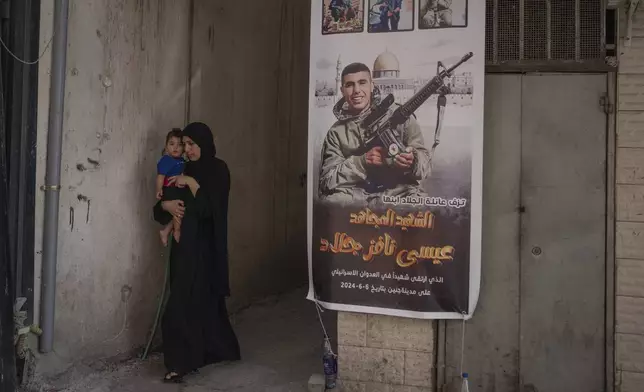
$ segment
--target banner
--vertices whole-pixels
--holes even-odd
[[[329,309],[430,319],[471,317],[477,303],[480,283],[484,75],[485,45],[485,1],[479,0],[312,0],[309,102],[308,198],[309,298]]]

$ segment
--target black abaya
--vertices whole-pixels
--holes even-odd
[[[239,343],[230,323],[226,307],[226,298],[230,293],[228,278],[227,224],[228,195],[230,184],[229,172],[225,162],[215,157],[215,150],[211,132],[204,124],[194,123],[186,127],[184,135],[189,136],[201,148],[202,156],[198,161],[188,163],[185,174],[191,176],[201,185],[193,198],[189,190],[185,188],[189,195],[185,203],[185,213],[182,221],[180,243],[173,240],[170,258],[170,294],[162,321],[164,360],[168,371],[184,374],[209,364],[240,359]],[[171,219],[170,214],[163,210],[159,201],[154,208],[154,217],[160,224],[167,224]]]

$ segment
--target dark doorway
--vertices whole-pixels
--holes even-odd
[[[14,391],[18,380],[22,378],[23,361],[14,349],[14,332],[13,317],[15,300],[24,297],[26,301],[22,308],[27,312],[26,326],[33,324],[34,238],[34,204],[35,194],[37,103],[39,44],[40,0],[0,0],[0,36],[2,40],[0,51],[0,245],[0,345],[0,373],[0,390],[10,392]]]

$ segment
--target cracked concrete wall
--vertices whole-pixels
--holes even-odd
[[[60,209],[55,338],[55,353],[39,359],[65,363],[91,356],[109,356],[145,343],[155,311],[163,277],[164,252],[158,237],[158,227],[152,220],[155,170],[167,130],[198,119],[212,126],[220,156],[230,164],[232,179],[229,234],[231,259],[232,309],[242,307],[254,299],[306,284],[306,225],[304,180],[300,175],[306,171],[306,154],[309,3],[293,0],[270,2],[239,1],[227,3],[195,0],[192,26],[190,1],[115,0],[111,2],[72,0],[70,7]],[[37,187],[44,183],[48,118],[50,49],[39,64]],[[39,302],[44,193],[38,193],[36,201],[36,271],[34,296]],[[53,2],[42,2],[41,49],[52,36]],[[129,301],[123,303],[122,288],[132,288]]]
[[[156,162],[163,147],[165,133],[172,127],[184,125],[186,116],[185,101],[188,66],[189,10],[185,2],[120,0],[107,2],[74,0],[70,2],[61,183],[55,338],[55,354],[65,361],[95,354],[110,355],[145,341],[147,331],[153,318],[163,276],[163,258],[156,226],[151,220]],[[38,186],[44,182],[48,120],[50,51],[40,65],[37,176]],[[40,258],[44,194],[39,193],[36,202],[36,298],[40,297]],[[42,2],[41,41],[44,45],[52,35],[52,2]],[[126,304],[122,299],[122,287],[131,287],[131,296]],[[122,331],[127,316],[126,329]]]

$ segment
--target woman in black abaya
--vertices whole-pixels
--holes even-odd
[[[227,225],[228,199],[230,186],[230,174],[226,163],[216,157],[216,151],[211,131],[204,123],[191,123],[183,131],[184,150],[189,160],[186,166],[185,174],[174,178],[175,184],[185,190],[185,200],[161,201],[154,206],[154,220],[166,225],[173,217],[182,219],[180,243],[173,241],[170,259],[170,294],[162,321],[164,360],[167,371],[164,382],[180,382],[183,376],[206,365],[223,361],[233,361],[241,359],[238,341],[229,321],[225,300],[230,295],[228,270]]]

